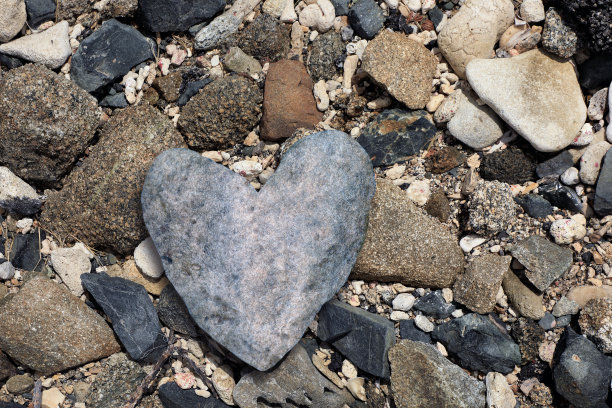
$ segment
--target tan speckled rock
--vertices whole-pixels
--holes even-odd
[[[579,322],[582,332],[592,339],[601,351],[605,353],[612,353],[612,299],[607,297],[590,300],[585,306],[581,312]]]
[[[466,68],[466,76],[471,86],[482,100],[488,105],[509,125],[538,151],[547,152],[559,151],[569,145],[575,138],[587,118],[587,108],[584,102],[582,93],[572,62],[562,61],[539,49],[535,49],[511,58],[499,59],[476,59],[471,61]]]
[[[463,272],[464,258],[456,239],[443,224],[428,215],[409,200],[405,192],[391,182],[383,179],[377,181],[377,188],[372,204],[365,241],[351,275],[351,279],[373,280],[387,282],[400,282],[408,286],[444,288],[452,286],[458,273]]]
[[[506,29],[514,22],[514,8],[511,0],[467,0],[456,14],[450,18],[438,36],[438,44],[443,55],[451,65],[458,76],[465,79],[465,67],[474,58],[491,58],[494,46]]]
[[[26,8],[24,0],[0,0],[0,42],[5,42],[10,40],[18,34],[26,22],[27,15],[26,14]]]
[[[169,283],[168,279],[164,276],[160,279],[153,279],[142,274],[139,270],[134,260],[128,260],[121,266],[117,264],[107,267],[107,274],[112,277],[120,277],[142,285],[148,293],[156,296],[160,295],[162,291]]]
[[[521,281],[513,272],[510,271],[505,274],[502,285],[505,292],[512,307],[518,311],[520,315],[529,318],[538,320],[544,316],[543,299],[542,295],[537,295],[524,284]]]
[[[410,39],[405,34],[384,30],[369,43],[363,56],[362,67],[374,81],[385,89],[395,98],[411,109],[423,109],[430,99],[432,79],[436,71],[437,60],[423,45]]]
[[[0,346],[4,352],[24,365],[47,375],[105,357],[119,351],[121,346],[116,342],[113,332],[102,317],[66,289],[44,277],[38,276],[26,282],[17,294],[7,296],[0,301]]]
[[[600,287],[593,286],[589,286],[585,285],[572,288],[567,294],[567,298],[577,303],[580,307],[584,307],[590,300],[605,297],[612,298],[612,286],[608,285],[603,285]]]

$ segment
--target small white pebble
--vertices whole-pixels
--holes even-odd
[[[428,320],[425,316],[421,315],[417,315],[415,319],[415,325],[421,330],[427,333],[433,332],[434,328],[434,324]]]

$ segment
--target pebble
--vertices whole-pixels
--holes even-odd
[[[19,33],[26,22],[27,17],[26,10],[26,6],[24,0],[0,0],[0,42],[5,42],[9,41]]]
[[[466,268],[466,272],[457,279],[453,288],[454,300],[464,305],[471,310],[481,314],[485,314],[493,312],[497,295],[501,287],[504,274],[508,273],[511,257],[507,256],[500,256],[495,253],[486,253],[473,259]]]
[[[0,258],[0,280],[8,280],[12,279],[15,275],[15,269],[11,262],[8,261],[4,258]]]
[[[430,187],[430,182],[428,179],[416,180],[412,182],[406,191],[406,196],[416,204],[420,206],[424,206],[427,202],[431,194]]]
[[[91,264],[88,255],[80,248],[75,246],[71,248],[59,248],[51,251],[50,258],[53,268],[73,294],[80,297],[83,293],[83,288],[81,282],[81,275],[90,272],[91,268]]]
[[[51,388],[43,391],[42,394],[42,408],[59,408],[66,398],[64,394],[56,387]]]
[[[36,213],[40,209],[42,202],[39,197],[34,188],[29,185],[18,177],[7,167],[0,167],[0,207],[12,213],[16,213],[20,214],[29,215]]]
[[[137,246],[134,252],[134,259],[140,271],[145,275],[154,279],[160,278],[164,272],[163,266],[159,255],[151,238],[149,237]]]
[[[224,58],[224,67],[231,71],[239,73],[245,73],[251,76],[255,75],[261,72],[262,68],[261,64],[254,58],[245,53],[239,47],[230,47],[230,48]]]
[[[452,116],[448,122],[448,129],[453,136],[462,142],[474,149],[479,150],[491,145],[503,136],[503,122],[495,112],[491,108],[486,105],[482,106],[477,103],[477,96],[472,92],[465,93],[458,91],[451,94],[457,99],[456,106],[450,106],[445,109],[451,108],[454,112],[451,112]],[[451,116],[440,112],[439,116]]]
[[[603,162],[595,190],[595,197],[593,207],[596,212],[601,215],[607,215],[612,214],[612,149],[610,149],[604,157]]]
[[[408,8],[412,11],[415,12],[419,12],[421,9],[422,5],[422,1],[420,0],[407,0],[405,3]]]
[[[574,167],[570,167],[561,174],[560,179],[562,183],[566,185],[571,186],[578,184],[580,181],[579,171],[578,169]]]
[[[488,372],[485,378],[485,381],[487,389],[486,396],[487,407],[504,408],[515,408],[516,403],[516,399],[513,392],[508,383],[505,376],[503,374],[496,372]]]
[[[465,236],[460,239],[459,244],[461,248],[465,253],[469,253],[476,247],[482,244],[487,241],[487,238],[475,234],[471,234]]]
[[[581,214],[577,214],[568,219],[555,220],[551,225],[550,232],[557,244],[570,244],[575,241],[580,241],[586,234],[586,218]]]
[[[549,7],[545,16],[545,21],[542,34],[542,45],[545,50],[564,58],[570,58],[576,53],[578,38],[576,33],[563,19],[554,7]]]
[[[324,33],[330,30],[333,26],[335,15],[335,9],[330,0],[318,0],[315,2],[307,5],[299,14],[299,21],[302,25],[316,30],[321,33]]]
[[[68,32],[69,26],[68,21],[63,21],[42,32],[22,37],[8,43],[0,45],[0,52],[36,63],[41,63],[51,69],[56,69],[62,66],[67,59],[72,53]]]
[[[324,80],[320,80],[314,85],[313,92],[317,105],[317,109],[322,112],[324,112],[328,109],[330,101],[326,88],[326,83]]]
[[[573,315],[578,313],[581,307],[577,303],[565,296],[562,296],[557,302],[553,308],[553,316],[558,317],[569,315]]]
[[[383,27],[384,21],[384,17],[381,9],[375,1],[371,0],[356,0],[353,4],[348,13],[348,20],[355,33],[361,37],[368,40],[372,39]]]
[[[514,272],[508,271],[505,275],[502,284],[503,289],[508,298],[508,300],[514,309],[522,316],[532,319],[540,319],[544,316],[543,303],[543,299],[542,295],[538,295],[525,285],[521,281],[515,274]]]
[[[217,17],[209,24],[199,30],[195,36],[195,48],[199,50],[207,50],[215,47],[220,44],[230,35],[236,32],[246,16],[253,11],[256,6],[260,4],[261,0],[239,0],[234,2],[230,8],[224,11],[224,13]]]
[[[521,5],[520,10],[520,14],[523,20],[532,23],[542,21],[545,19],[545,13],[544,6],[541,0],[524,0]]]
[[[469,212],[469,223],[474,232],[481,234],[496,234],[506,229],[514,220],[518,206],[514,202],[513,196],[508,184],[495,181],[488,181],[480,180],[476,186],[474,191],[471,196],[468,204]]]
[[[392,306],[394,310],[407,311],[411,309],[415,303],[416,299],[412,294],[406,293],[401,293],[392,301]]]
[[[433,332],[434,328],[434,324],[430,321],[425,316],[421,315],[417,315],[414,320],[416,326],[421,330],[426,333],[429,333]]]
[[[34,385],[34,381],[31,375],[25,374],[20,375],[16,375],[9,378],[6,382],[6,389],[10,394],[20,395],[26,393],[31,392]]]
[[[603,88],[596,92],[591,98],[589,102],[587,113],[589,119],[594,121],[598,121],[603,119],[606,106],[608,99],[609,88]]]

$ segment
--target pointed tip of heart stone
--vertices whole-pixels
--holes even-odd
[[[368,156],[361,146],[344,132],[326,131],[304,137],[289,149],[274,174],[258,193],[244,178],[223,166],[185,149],[168,150],[157,157],[147,176],[142,193],[143,218],[162,260],[166,274],[184,301],[195,322],[215,340],[244,361],[259,370],[271,369],[297,343],[321,306],[331,298],[346,281],[364,240],[370,203],[375,190],[374,173]]]

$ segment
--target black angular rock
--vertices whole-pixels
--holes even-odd
[[[139,8],[138,13],[139,19],[145,28],[152,32],[184,31],[193,25],[212,20],[214,16],[223,11],[226,4],[226,0],[139,0]]]
[[[517,196],[514,198],[515,202],[521,206],[525,211],[528,215],[534,218],[543,218],[547,216],[552,214],[553,210],[552,205],[547,200],[542,197],[538,195],[532,194],[527,194],[529,195]]]
[[[25,0],[26,8],[28,25],[33,28],[37,28],[41,23],[48,21],[55,21],[56,1],[54,0]]]
[[[426,333],[416,327],[415,323],[413,319],[408,319],[406,320],[400,320],[399,324],[400,334],[400,339],[405,339],[422,342],[428,344],[432,344],[431,335],[428,333]]]
[[[121,23],[114,18],[103,23],[101,27],[91,35],[84,39],[72,58],[71,69],[71,79],[82,88],[90,92],[95,91],[106,85],[111,83],[116,79],[125,74],[133,67],[144,61],[154,58],[155,47],[154,42],[150,41],[134,28]]]
[[[124,108],[128,106],[128,104],[125,93],[121,92],[113,95],[109,95],[105,97],[101,102],[100,100],[100,106],[104,107],[115,108]]]
[[[496,180],[510,184],[521,184],[533,180],[534,176],[535,164],[521,149],[513,146],[508,149],[500,150],[484,156],[481,163],[480,169],[480,173],[483,179],[491,181]]]
[[[559,181],[555,181],[551,183],[545,184],[539,186],[539,194],[543,196],[548,201],[553,205],[561,209],[566,209],[575,212],[581,212],[582,208],[582,203],[575,190],[567,186],[563,186]]]
[[[597,181],[594,202],[594,209],[600,216],[612,214],[612,154],[609,150],[604,157],[601,170]]]
[[[197,337],[196,325],[190,315],[187,308],[174,287],[169,283],[162,291],[160,295],[159,301],[156,307],[160,320],[168,327],[176,331],[193,337]]]
[[[612,53],[596,54],[579,67],[580,75],[579,79],[582,86],[587,89],[594,89],[603,86],[608,86],[612,80]]]
[[[177,106],[184,106],[193,96],[197,94],[199,90],[205,86],[213,81],[210,77],[205,79],[191,82],[187,83],[181,93],[177,102]]]
[[[566,150],[561,153],[537,165],[536,169],[536,173],[539,178],[542,178],[550,176],[560,176],[566,170],[574,165],[573,161],[573,157],[569,151]]]
[[[384,18],[381,9],[375,1],[371,0],[357,0],[350,9],[348,13],[348,19],[351,26],[357,35],[365,39],[370,40],[383,28]]]
[[[506,374],[512,371],[516,365],[520,364],[521,358],[519,347],[503,329],[493,322],[491,317],[473,313],[437,326],[432,333],[434,339],[441,342],[445,347],[461,361],[461,365],[465,368],[487,372],[494,371]]]
[[[31,271],[41,271],[44,264],[44,260],[41,260],[41,255],[39,250],[40,244],[46,237],[46,233],[42,230],[37,230],[33,233],[22,235],[21,233],[14,236],[9,259],[15,268]]]
[[[199,396],[192,390],[183,390],[174,382],[170,382],[163,385],[158,389],[159,397],[164,408],[223,408],[228,406],[221,401],[213,397],[205,398]]]
[[[563,334],[556,347],[553,362],[553,375],[556,391],[575,406],[586,408],[603,408],[607,406],[606,401],[612,375],[612,358],[601,353],[594,344],[568,327]]]
[[[11,69],[19,67],[23,65],[23,61],[18,58],[13,57],[5,54],[0,53],[0,65],[4,66],[10,70]]]
[[[0,381],[4,381],[5,380],[16,373],[16,368],[4,353],[0,352]]]
[[[375,376],[386,378],[390,375],[387,357],[388,350],[395,343],[394,326],[392,322],[380,316],[346,304],[334,299],[325,304],[319,313],[318,336],[321,340],[330,343],[359,368]]]
[[[426,111],[420,110],[409,112],[398,109],[391,109],[383,112],[374,118],[363,130],[357,140],[367,152],[371,159],[373,166],[384,166],[407,160],[411,156],[418,154],[421,149],[425,148],[435,135],[436,128],[433,122],[428,119]]]
[[[161,354],[167,345],[167,341],[161,330],[156,311],[146,291],[143,286],[125,279],[116,277],[111,277],[104,273],[95,274],[87,273],[80,276],[83,286],[102,308],[111,321],[113,329],[130,356],[136,360],[147,362],[154,362]]]
[[[349,11],[349,0],[331,0],[331,2],[335,8],[335,12],[336,16],[340,16],[347,15]]]
[[[433,291],[419,298],[414,304],[413,308],[422,312],[427,316],[431,316],[437,319],[443,319],[450,316],[452,312],[456,309],[453,305],[446,302],[442,295],[441,291]]]

